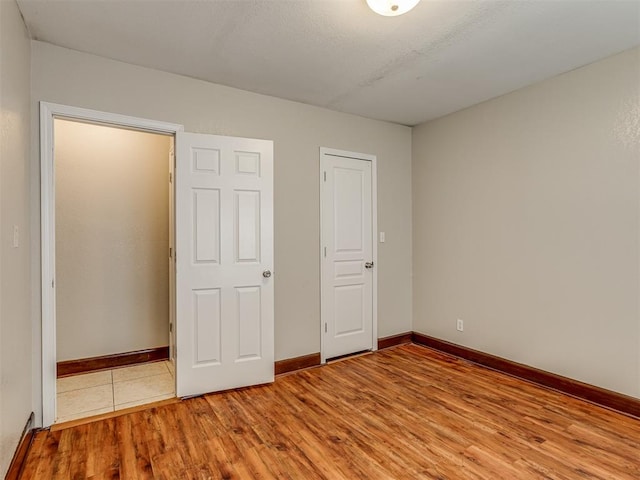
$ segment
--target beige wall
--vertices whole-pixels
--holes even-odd
[[[386,243],[379,245],[379,337],[411,330],[411,201],[410,186],[411,160],[411,132],[409,128],[252,93],[106,59],[34,41],[33,48],[32,105],[34,116],[38,110],[37,101],[46,101],[183,124],[186,131],[268,139],[275,141],[275,336],[276,358],[281,359],[317,352],[320,348],[319,271],[319,147],[323,146],[378,155],[379,229],[387,232]],[[34,284],[34,312],[38,312],[39,285]],[[34,202],[34,222],[39,221],[39,206]],[[37,148],[33,156],[33,165],[38,166]],[[37,247],[33,252],[35,261],[40,262]],[[33,141],[37,146],[37,135],[32,135]],[[37,132],[37,118],[32,125]],[[39,179],[34,174],[35,189]],[[36,313],[34,325],[40,320]]]
[[[413,131],[413,160],[414,330],[640,398],[639,226],[640,98],[640,49],[634,49],[418,127]],[[464,319],[464,333],[456,332],[456,318]]]
[[[30,278],[29,157],[30,99],[30,43],[16,3],[12,1],[0,1],[0,478],[3,478],[16,447],[21,433],[30,414],[32,405],[31,374],[31,335],[29,282]],[[19,247],[13,248],[13,226],[19,227]]]
[[[57,361],[92,357],[168,345],[168,283],[169,213],[168,196],[170,137],[141,132],[59,120],[55,120],[56,204],[56,275]]]

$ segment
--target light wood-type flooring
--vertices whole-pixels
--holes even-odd
[[[279,377],[274,384],[209,395],[67,429],[37,433],[22,479],[272,479],[510,479],[640,479],[640,421],[416,345],[406,345]]]

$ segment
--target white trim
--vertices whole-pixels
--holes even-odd
[[[371,179],[372,207],[372,260],[374,263],[372,285],[372,351],[377,351],[378,331],[378,250],[377,245],[378,241],[377,208],[377,156],[373,155],[335,149],[320,147],[319,163],[320,199],[320,250],[319,254],[320,264],[320,341],[321,364],[326,363],[324,340],[324,325],[322,309],[323,299],[323,267],[322,269],[324,243],[323,240],[323,209],[322,211],[323,199],[324,169],[323,159],[325,155],[336,156],[361,160],[370,161],[372,169]]]
[[[55,179],[54,156],[54,118],[64,118],[91,123],[103,124],[157,133],[170,134],[174,135],[184,130],[182,125],[169,123],[45,102],[40,102],[40,148],[41,170],[41,275],[42,325],[42,395],[43,427],[49,427],[55,421],[56,399],[56,352],[55,281]]]
[[[319,328],[320,340],[320,346],[321,364],[325,364],[326,362],[325,350],[323,308],[323,271],[324,253],[323,218],[323,198],[325,169],[323,160],[326,149],[325,147],[320,147],[319,160],[319,243],[319,260],[320,282],[319,294],[320,320]]]

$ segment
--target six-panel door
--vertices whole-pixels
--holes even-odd
[[[273,141],[184,133],[178,133],[177,138],[176,198],[176,291],[177,395],[181,397],[250,385],[272,382],[274,377],[274,298],[273,277],[267,275],[273,268]]]

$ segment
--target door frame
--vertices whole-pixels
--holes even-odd
[[[43,428],[54,424],[56,405],[56,328],[55,263],[55,178],[54,155],[54,119],[59,118],[114,127],[125,128],[153,133],[173,135],[184,130],[182,125],[100,111],[40,101],[40,153],[41,261],[41,345],[42,351],[41,370]],[[169,294],[175,295],[175,291]]]
[[[324,261],[323,203],[324,197],[324,174],[326,170],[324,163],[324,155],[367,161],[371,162],[371,181],[372,221],[371,226],[372,232],[372,260],[374,264],[372,282],[372,351],[377,351],[378,311],[378,275],[377,222],[377,155],[360,153],[324,147],[320,147],[319,159],[320,213],[319,221],[320,225],[320,242],[319,255],[320,277],[320,347],[321,363],[326,364],[324,327],[325,319],[325,313],[322,308],[324,296],[324,283],[322,262]]]

